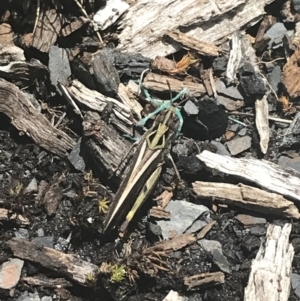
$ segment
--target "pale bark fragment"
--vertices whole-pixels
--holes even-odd
[[[295,176],[273,163],[265,160],[251,159],[240,159],[219,155],[205,150],[197,156],[208,168],[214,169],[220,172],[235,176],[257,184],[267,190],[275,192],[289,198],[300,201],[300,178]]]
[[[218,42],[219,44],[224,41],[241,28],[245,29],[257,23],[265,13],[264,7],[274,1],[272,0],[219,0],[209,1],[187,0],[178,1],[170,0],[157,1],[139,0],[127,12],[120,24],[123,30],[119,36],[120,43],[118,47],[121,50],[127,52],[138,52],[149,58],[154,58],[157,56],[166,56],[177,51],[182,47],[177,43],[171,44],[167,44],[162,41],[163,35],[169,30],[176,30],[180,28],[184,28],[185,34],[199,41],[214,43]]]
[[[266,94],[261,100],[257,99],[255,103],[255,122],[260,138],[260,147],[263,154],[266,154],[268,147],[270,134],[269,133],[269,124],[268,119],[269,115],[269,111],[267,99],[268,94]]]
[[[247,287],[245,289],[244,301],[264,301],[268,300],[277,301],[287,301],[290,293],[291,279],[291,269],[294,252],[294,248],[289,242],[289,236],[292,228],[291,224],[285,224],[283,228],[271,224],[268,228],[266,238],[262,243],[255,259],[252,263],[251,270]]]
[[[224,183],[217,183],[197,181],[193,183],[193,189],[197,196],[204,199],[211,198],[219,202],[229,205],[235,206],[246,209],[250,211],[262,213],[268,215],[272,215],[281,217],[298,219],[300,218],[300,214],[297,208],[292,202],[287,200],[282,196],[274,193],[270,193],[257,188],[242,184],[236,185]]]

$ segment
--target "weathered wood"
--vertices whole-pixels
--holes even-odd
[[[88,278],[97,279],[98,271],[98,267],[95,265],[81,259],[77,255],[67,254],[48,247],[38,247],[35,242],[30,242],[24,239],[18,238],[13,238],[5,243],[13,252],[14,256],[40,264],[40,265],[56,272],[62,275],[68,279],[75,281],[81,285],[86,286],[90,285]]]
[[[84,147],[86,155],[94,164],[92,165],[97,167],[97,173],[99,173],[104,182],[110,176],[115,175],[110,180],[118,185],[129,167],[130,166],[125,167],[124,169],[120,167],[122,173],[116,172],[116,168],[120,165],[122,159],[128,151],[131,145],[129,141],[121,137],[115,129],[104,122],[97,113],[90,112],[85,115],[83,124],[84,136],[82,143]]]
[[[231,158],[226,156],[222,156],[205,150],[197,156],[207,167],[218,171],[224,173],[238,177],[257,184],[267,190],[275,192],[284,196],[295,200],[299,202],[300,200],[300,178],[295,176],[288,172],[288,169],[284,169],[276,164],[264,160],[252,159],[243,159]]]
[[[169,88],[168,81],[172,92],[179,92],[184,88],[188,88],[190,94],[193,96],[197,97],[205,94],[206,92],[205,88],[202,84],[198,83],[190,82],[186,81],[182,81],[163,75],[150,72],[146,76],[143,82],[143,86],[148,89],[161,92],[169,93]]]
[[[62,15],[58,13],[55,9],[51,9],[41,13],[36,29],[33,36],[32,46],[38,49],[42,52],[49,52],[50,47],[56,42],[58,35],[61,30],[63,22],[64,23]]]
[[[170,31],[167,31],[166,36],[167,36],[182,46],[193,50],[198,52],[201,55],[205,56],[216,57],[218,56],[220,52],[220,48],[211,43],[200,41],[181,32],[177,30],[172,31],[168,30]]]
[[[255,103],[255,124],[259,134],[260,140],[260,147],[262,154],[266,154],[268,147],[270,137],[269,128],[269,121],[268,123],[269,111],[268,103],[267,99],[268,95],[267,93],[261,100],[257,99]]]
[[[294,254],[294,249],[291,243],[289,243],[289,236],[292,228],[291,224],[285,224],[283,228],[271,224],[268,228],[266,236],[266,240],[263,240],[259,250],[255,259],[252,263],[251,270],[247,287],[245,289],[244,301],[263,301],[267,300],[278,301],[287,301],[290,293],[292,261]]]
[[[75,144],[75,141],[62,131],[52,126],[50,122],[34,107],[26,95],[15,85],[4,80],[0,80],[0,112],[5,114],[10,118],[12,123],[18,130],[22,131],[32,138],[34,142],[38,144],[41,147],[51,152],[60,156],[65,156],[68,150],[72,148]]]
[[[176,43],[171,45],[163,43],[162,36],[169,30],[175,30],[183,27],[186,35],[192,37],[197,40],[213,43],[220,43],[225,41],[234,32],[251,26],[258,22],[265,13],[264,7],[274,1],[272,0],[241,0],[235,1],[231,0],[227,1],[222,0],[210,1],[184,0],[179,2],[170,0],[161,1],[157,2],[145,0],[141,0],[136,2],[126,13],[121,22],[122,31],[119,36],[120,43],[118,49],[127,52],[138,52],[149,58],[154,58],[157,56],[165,56],[174,53],[182,47]]]
[[[260,189],[242,184],[237,185],[222,183],[203,182],[197,181],[193,183],[193,189],[199,198],[203,199],[207,199],[207,198],[218,201],[222,203],[243,208],[248,210],[265,214],[269,217],[271,215],[281,217],[299,219],[300,215],[299,211],[293,202],[286,200],[283,196],[273,193],[266,192]]]
[[[200,288],[205,288],[218,285],[225,283],[225,277],[224,273],[220,272],[214,272],[212,273],[204,273],[196,275],[184,277],[184,285],[186,285],[188,290],[195,290]]]

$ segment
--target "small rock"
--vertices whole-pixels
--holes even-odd
[[[18,297],[19,298],[15,300],[18,301],[39,301],[41,300],[38,294],[38,292],[30,293],[29,294],[26,290],[22,295]]]
[[[239,109],[245,105],[246,104],[242,101],[234,100],[227,97],[221,96],[223,95],[218,95],[217,98],[218,105],[219,104],[223,106],[229,111],[235,111]]]
[[[21,228],[16,231],[15,232],[15,237],[19,238],[23,238],[28,239],[29,237],[29,231],[27,229]]]
[[[245,151],[251,147],[251,137],[247,136],[243,136],[245,137],[242,137],[226,142],[226,146],[227,146],[231,155],[234,156],[241,153]]]
[[[217,148],[217,152],[215,153],[225,156],[229,156],[230,158],[230,154],[226,148],[222,143],[215,141],[211,141],[211,144],[215,146]]]
[[[242,128],[238,133],[239,136],[245,136],[247,133],[247,128]]]
[[[300,0],[292,0],[292,5],[294,9],[297,13],[300,13]]]
[[[240,125],[235,123],[231,125],[230,126],[228,130],[235,132],[237,132],[239,130],[240,126]]]
[[[67,85],[69,80],[69,78],[71,75],[71,70],[67,53],[65,49],[60,48],[56,46],[52,46],[50,47],[49,56],[49,66],[51,83],[56,87],[57,91],[61,94],[61,92],[57,85],[59,81],[62,85]]]
[[[248,215],[243,214],[239,214],[234,218],[237,220],[242,223],[245,227],[249,227],[254,226],[258,224],[266,224],[266,222],[267,222],[265,218],[261,218],[255,217]]]
[[[230,267],[226,257],[223,255],[222,250],[222,246],[220,242],[212,240],[202,239],[197,242],[204,251],[212,255],[214,263],[223,271],[227,273],[230,273]]]
[[[147,232],[147,239],[151,242],[153,243],[159,240],[159,237],[161,237],[162,233],[161,227],[158,225],[150,222],[148,223]]]
[[[221,56],[219,57],[218,57],[214,60],[213,65],[214,72],[216,75],[220,75],[227,70],[228,58],[227,60],[226,56]]]
[[[269,48],[277,48],[280,46],[282,46],[282,39],[285,34],[287,31],[287,30],[283,23],[277,22],[265,33],[264,37],[269,37],[270,39],[270,40],[268,44]]]
[[[48,296],[43,296],[45,297],[42,297],[41,301],[52,301],[52,297]]]
[[[188,301],[188,298],[183,296],[180,296],[178,292],[171,290],[170,291],[167,296],[162,300],[165,301]]]
[[[231,269],[227,259],[220,250],[216,249],[212,252],[213,257],[213,261],[220,269],[222,271],[226,273],[231,273]]]
[[[81,137],[77,142],[76,144],[69,155],[68,158],[70,162],[74,167],[77,170],[83,172],[85,171],[86,165],[84,160],[80,154],[81,148]]]
[[[259,95],[264,95],[268,90],[264,81],[261,75],[255,72],[254,68],[253,67],[250,63],[245,63],[239,70],[239,81],[242,89],[247,97],[249,97]]]
[[[292,273],[291,275],[291,279],[292,287],[294,291],[294,292],[299,299],[300,297],[300,275]]]
[[[37,231],[38,238],[39,237],[43,237],[44,236],[44,232],[43,228],[39,228]]]
[[[33,178],[27,187],[26,186],[25,193],[26,193],[37,192],[38,190],[38,186],[36,178]]]
[[[292,241],[292,244],[294,248],[295,253],[298,254],[300,250],[300,238],[296,237],[298,238],[294,238]]]
[[[269,73],[268,80],[271,86],[276,93],[278,92],[278,85],[281,81],[281,68],[278,64],[272,71],[270,75]]]
[[[278,165],[279,165],[285,168],[288,167],[288,168],[292,168],[300,172],[300,157],[292,158],[290,158],[286,156],[280,156],[278,160]]]
[[[235,137],[235,132],[230,131],[226,131],[226,133],[224,134],[226,141],[229,141]]]
[[[61,237],[59,237],[56,244],[55,244],[54,248],[57,250],[61,251],[65,251],[67,248],[70,242],[66,239]]]
[[[39,246],[42,247],[46,247],[53,248],[54,239],[53,236],[44,236],[42,237],[36,237],[31,240],[31,241],[35,243]]]
[[[188,297],[188,301],[202,301],[203,300],[200,294],[197,293],[193,295]]]
[[[162,231],[162,235],[164,239],[168,239],[171,232],[175,230],[178,236],[179,235],[187,231],[194,223],[200,216],[205,216],[205,219],[201,221],[203,223],[198,224],[198,228],[196,231],[204,227],[208,223],[206,219],[208,218],[209,214],[209,209],[202,205],[198,205],[185,201],[177,201],[171,200],[165,209],[167,211],[171,212],[171,219],[167,221],[161,220],[156,222],[161,227]]]
[[[198,241],[197,242],[203,250],[210,254],[212,254],[212,251],[216,249],[222,251],[222,246],[220,242],[218,241],[212,240],[202,239]]]
[[[252,227],[250,230],[250,232],[252,235],[259,236],[265,236],[267,231],[266,232],[266,227],[258,226],[254,226],[256,227]]]
[[[184,109],[188,116],[189,115],[197,115],[199,111],[198,107],[190,100],[186,102],[183,108],[184,108]]]
[[[232,99],[239,100],[243,100],[243,97],[236,87],[232,86],[226,87],[225,83],[223,81],[219,80],[218,79],[215,83],[216,90],[218,94],[223,96],[228,97]]]
[[[19,281],[24,261],[14,258],[16,259],[11,259],[10,261],[6,262],[3,263],[0,268],[0,288],[3,289],[11,289],[17,285]]]

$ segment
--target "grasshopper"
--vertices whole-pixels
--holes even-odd
[[[104,224],[104,232],[117,226],[125,219],[119,230],[119,235],[123,236],[126,229],[136,212],[153,191],[162,171],[165,155],[169,152],[169,147],[172,141],[180,132],[182,126],[183,120],[179,109],[173,106],[172,102],[178,98],[188,90],[184,89],[177,97],[163,103],[159,108],[142,120],[139,125],[142,126],[150,118],[155,114],[159,113],[156,118],[152,126],[140,139],[135,153],[134,154],[129,172],[123,180],[116,194],[107,214]],[[150,96],[146,90],[145,94],[149,100]]]

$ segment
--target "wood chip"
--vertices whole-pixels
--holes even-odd
[[[66,254],[48,247],[43,247],[41,248],[36,245],[36,243],[30,242],[24,239],[18,238],[13,238],[5,243],[13,252],[14,256],[37,263],[64,276],[70,280],[76,281],[78,283],[84,286],[88,286],[89,282],[86,275],[89,275],[89,278],[97,279],[98,273],[98,267],[95,265],[86,261],[82,260],[78,255]]]
[[[201,84],[192,82],[178,80],[167,76],[150,72],[146,76],[143,83],[143,84],[147,90],[148,89],[161,92],[169,93],[169,88],[168,81],[169,83],[172,91],[179,93],[183,88],[187,88],[192,96],[197,97],[202,95],[206,93],[205,87]]]
[[[200,41],[181,32],[177,30],[171,31],[170,30],[165,34],[173,40],[178,43],[182,46],[188,48],[197,52],[201,55],[206,56],[212,57],[216,57],[218,56],[220,52],[220,48],[211,43]]]
[[[247,287],[245,289],[244,301],[260,301],[264,300],[281,301],[287,301],[289,298],[291,283],[292,264],[294,253],[294,249],[291,243],[289,243],[289,236],[292,228],[291,224],[285,224],[283,228],[271,224],[268,228],[265,241],[263,240],[256,257],[251,266],[251,270]]]
[[[216,272],[212,273],[204,273],[196,275],[184,277],[184,285],[186,285],[188,290],[195,290],[200,288],[198,287],[204,288],[219,285],[225,283],[225,277],[224,273],[220,272]]]
[[[255,103],[255,124],[259,134],[260,140],[260,147],[262,154],[266,154],[268,147],[270,137],[269,122],[268,123],[269,111],[268,103],[267,99],[268,95],[266,94],[261,100],[257,99]]]
[[[167,211],[162,208],[158,207],[152,207],[150,210],[150,216],[153,217],[160,219],[170,219],[171,217],[171,212]]]
[[[300,58],[300,47],[298,47],[283,68],[283,70],[281,78],[282,82],[285,86],[290,97],[292,98],[299,97],[300,95],[300,82],[298,79],[300,76],[300,69],[298,65],[298,62]]]
[[[18,130],[22,131],[32,138],[35,143],[49,151],[60,156],[65,156],[68,150],[72,148],[75,144],[75,141],[62,131],[52,126],[50,122],[34,107],[26,95],[16,86],[4,80],[0,80],[0,112],[4,113],[10,118],[12,123]]]
[[[0,208],[0,221],[15,221],[18,225],[27,226],[25,225],[30,225],[30,220],[20,214],[13,213],[13,212],[4,208]]]
[[[201,154],[196,156],[208,167],[214,169],[226,174],[233,175],[237,177],[259,185],[267,190],[275,192],[284,196],[295,200],[299,202],[300,200],[300,178],[294,176],[289,173],[276,164],[265,160],[251,159],[243,159],[231,158],[226,156],[222,156],[205,150]]]

